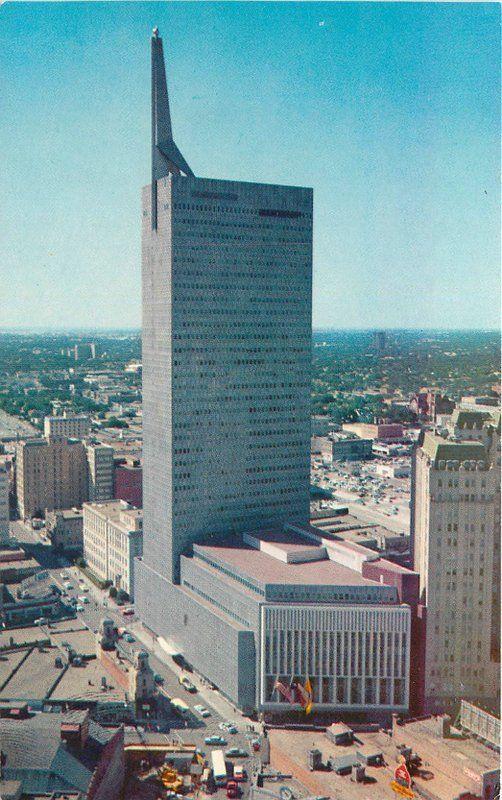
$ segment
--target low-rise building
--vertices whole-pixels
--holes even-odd
[[[410,708],[410,665],[418,663],[412,648],[418,646],[419,636],[413,637],[418,595],[418,575],[380,558],[379,554],[308,525],[287,524],[282,528],[261,529],[228,539],[193,545],[193,555],[181,557],[181,585],[171,587],[164,603],[170,613],[155,621],[156,629],[173,642],[201,674],[217,685],[238,707],[274,715],[290,713],[291,701],[281,689],[289,686],[292,676],[303,685],[309,678],[316,713],[364,714],[369,718],[390,718],[391,710]]]
[[[123,728],[107,729],[90,719],[88,711],[68,711],[64,713],[37,713],[22,719],[0,719],[0,738],[2,745],[2,780],[18,783],[22,798],[58,797],[85,798],[96,800],[118,800],[122,795],[125,773],[124,736]]]
[[[399,423],[345,423],[341,426],[343,430],[354,434],[361,438],[365,438],[387,442],[393,442],[402,441],[404,434],[404,427]]]
[[[142,510],[133,508],[129,503],[122,500],[111,500],[100,503],[85,503],[83,509],[83,537],[84,557],[89,567],[100,579],[111,582],[116,588],[126,591],[132,600],[134,596],[134,559],[142,554],[143,543]]]
[[[406,478],[410,476],[410,466],[406,464],[378,464],[375,468],[376,474],[386,477],[395,478]]]
[[[326,464],[330,464],[334,461],[348,461],[363,460],[372,458],[372,440],[360,438],[351,434],[333,432],[326,436],[313,436],[311,439],[311,453],[314,455],[320,455]]]
[[[36,619],[43,618],[52,619],[60,617],[65,610],[61,602],[61,594],[58,588],[52,583],[48,571],[41,571],[25,579],[18,585],[12,588],[4,584],[0,586],[1,591],[0,598],[0,619],[4,627],[8,628],[33,623]]]
[[[46,529],[52,544],[55,549],[63,551],[83,552],[83,513],[81,509],[76,508],[48,512],[46,516]]]

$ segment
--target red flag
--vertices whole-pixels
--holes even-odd
[[[411,777],[406,766],[407,765],[403,763],[399,764],[395,770],[394,776],[396,781],[401,785],[411,788]]]
[[[296,702],[294,692],[291,687],[288,687],[278,680],[277,679],[274,685],[274,689],[278,691],[289,703],[293,704]]]

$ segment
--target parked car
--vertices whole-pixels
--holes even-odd
[[[251,742],[253,750],[254,751],[256,752],[260,750],[260,741],[259,739],[255,739]]]
[[[74,607],[77,612],[82,612],[84,611],[84,607],[80,604],[77,603]]]
[[[206,745],[226,745],[227,741],[221,736],[216,735],[212,735],[205,738],[204,741]]]
[[[124,608],[121,612],[123,616],[131,616],[135,614],[134,608],[128,607],[130,608]]]
[[[219,723],[219,729],[227,732],[231,734],[237,734],[238,730],[236,726],[232,723],[227,721],[227,722],[224,721]]]
[[[38,626],[45,625],[49,624],[48,623],[48,619],[45,617],[40,617],[34,621],[34,624]]]
[[[233,769],[233,776],[234,780],[238,782],[242,782],[246,780],[246,773],[244,768],[242,765],[238,765],[236,764]]]
[[[135,638],[129,633],[125,633],[122,638],[126,641],[126,642],[131,643],[135,642]]]
[[[244,758],[248,757],[248,753],[244,749],[237,747],[232,747],[225,752],[225,756],[229,758],[240,757]]]
[[[210,717],[211,715],[210,711],[204,706],[199,704],[194,706],[195,710],[204,718]]]

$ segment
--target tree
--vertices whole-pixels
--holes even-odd
[[[129,597],[128,593],[124,590],[120,589],[117,594],[117,602],[120,604],[124,603],[128,601],[129,601]]]
[[[85,560],[82,556],[78,556],[75,561],[75,565],[80,568],[85,568],[87,565]]]
[[[113,599],[117,597],[118,592],[115,586],[112,585],[109,589],[109,597]]]

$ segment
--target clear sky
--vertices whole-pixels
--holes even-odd
[[[314,324],[318,327],[498,327],[500,243],[499,226],[499,118],[500,8],[499,4],[344,3],[7,3],[0,8],[0,71],[3,97],[0,110],[1,194],[0,326],[132,327],[140,324],[140,189],[149,182],[150,110],[149,36],[157,24],[164,39],[175,139],[196,175],[313,186],[315,207],[314,250]]]

